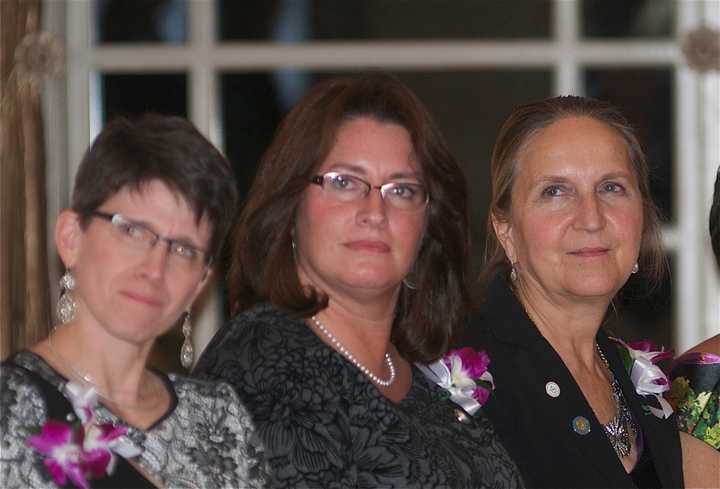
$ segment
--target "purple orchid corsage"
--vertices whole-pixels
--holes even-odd
[[[660,361],[672,358],[672,352],[654,346],[651,342],[646,340],[628,343],[616,338],[610,339],[622,347],[619,349],[623,363],[631,379],[637,393],[644,396],[651,396],[655,397],[661,408],[646,406],[649,412],[661,419],[668,419],[673,412],[672,407],[663,397],[663,393],[667,392],[670,388],[670,384],[666,375],[657,365]]]
[[[127,428],[123,426],[116,426],[111,423],[99,423],[95,416],[94,408],[97,403],[97,396],[94,388],[86,389],[72,382],[65,385],[65,392],[72,404],[78,419],[74,424],[49,419],[35,435],[29,436],[26,441],[31,447],[44,456],[44,463],[56,484],[64,485],[69,481],[81,489],[90,489],[89,479],[103,477],[112,473],[116,462],[116,454],[126,457],[134,457],[142,452],[126,436]]]
[[[488,369],[490,358],[485,351],[478,352],[468,346],[464,348],[451,350],[440,360],[428,365],[417,364],[418,368],[432,381],[447,391],[451,400],[462,407],[469,415],[474,415],[480,407],[486,403],[492,391],[495,387],[493,378]]]

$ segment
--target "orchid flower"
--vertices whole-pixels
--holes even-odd
[[[77,486],[83,489],[90,489],[83,469],[82,456],[82,451],[78,442],[78,434],[72,427],[65,423],[50,420],[43,426],[40,434],[28,437],[27,442],[40,453],[46,456],[44,463],[56,484],[65,485],[68,478]]]
[[[93,477],[98,478],[112,473],[116,462],[115,452],[124,457],[132,457],[140,454],[141,450],[126,437],[127,428],[123,426],[115,426],[110,423],[98,423],[94,411],[97,401],[97,393],[93,387],[87,388],[72,382],[65,384],[64,392],[72,404],[80,423],[74,426],[64,422],[49,420],[43,426],[39,435],[27,437],[27,443],[45,457],[44,463],[57,485],[65,485],[68,479],[82,489],[89,489],[88,478]]]
[[[485,351],[477,352],[471,348],[468,347],[450,351],[442,359],[426,366],[418,364],[418,368],[431,380],[449,392],[451,400],[459,405],[472,416],[488,400],[490,393],[495,387],[492,376],[487,368],[490,362],[489,357]]]
[[[669,381],[664,373],[656,364],[664,359],[672,358],[672,352],[661,349],[657,351],[648,340],[628,344],[616,338],[611,339],[624,347],[622,355],[627,370],[637,393],[644,396],[649,395],[655,397],[662,409],[647,406],[656,417],[667,418],[674,412],[668,402],[661,395],[670,389]]]

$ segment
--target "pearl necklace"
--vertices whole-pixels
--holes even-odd
[[[387,380],[381,379],[370,371],[366,366],[357,360],[353,354],[344,347],[340,342],[326,327],[316,316],[312,316],[311,319],[317,327],[330,341],[335,348],[348,360],[354,365],[373,382],[378,385],[384,387],[388,387],[394,382],[396,375],[395,367],[389,353],[385,352],[385,359],[390,375]]]

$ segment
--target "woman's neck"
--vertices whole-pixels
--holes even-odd
[[[150,402],[157,394],[157,379],[145,369],[145,365],[151,345],[131,345],[111,337],[104,332],[90,332],[81,323],[76,322],[54,328],[48,338],[31,349],[43,357],[57,370],[70,380],[94,387],[102,401],[121,407],[141,406]]]
[[[596,365],[595,346],[597,333],[605,316],[609,302],[601,299],[595,299],[584,301],[562,296],[557,296],[546,293],[542,288],[521,282],[516,285],[515,292],[529,317],[535,325],[540,333],[564,359],[571,358],[589,367]]]

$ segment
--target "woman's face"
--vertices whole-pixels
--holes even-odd
[[[609,300],[627,280],[638,258],[643,226],[643,204],[636,177],[632,169],[624,142],[619,133],[603,123],[589,117],[569,117],[556,122],[537,133],[519,157],[518,171],[512,192],[511,216],[509,223],[495,222],[496,230],[510,261],[515,263],[520,279],[548,294],[572,299],[593,297]]]
[[[426,206],[413,210],[398,209],[385,202],[377,189],[371,190],[367,196],[351,202],[339,201],[321,186],[312,184],[305,191],[296,218],[293,234],[298,272],[302,282],[311,284],[328,295],[349,294],[353,296],[393,292],[411,269],[419,249],[425,225]],[[398,124],[381,122],[369,117],[358,117],[343,123],[338,130],[335,143],[316,173],[338,172],[358,177],[376,186],[391,182],[419,183],[421,179],[414,157],[413,147],[407,130]]]
[[[72,292],[78,304],[75,322],[125,341],[140,345],[150,342],[170,328],[196,297],[207,279],[207,271],[203,259],[199,265],[189,264],[176,254],[170,253],[168,242],[162,239],[158,240],[152,248],[141,247],[126,234],[137,232],[137,228],[118,228],[109,221],[99,217],[91,217],[83,230],[78,215],[72,211],[65,211],[59,218],[56,233],[58,249],[67,268],[71,269],[76,279],[76,289]],[[123,188],[112,196],[99,207],[98,211],[108,214],[120,214],[129,222],[138,224],[160,236],[203,250],[207,250],[212,229],[205,217],[197,223],[192,210],[183,199],[159,181],[151,181],[138,192]]]

